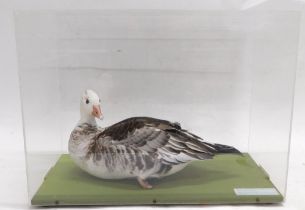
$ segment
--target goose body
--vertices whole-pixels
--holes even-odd
[[[203,139],[181,128],[180,124],[164,120],[147,117],[135,117],[126,119],[106,128],[101,128],[90,117],[80,121],[71,134],[69,142],[69,151],[70,155],[76,164],[82,169],[90,174],[103,179],[115,179],[136,178],[141,186],[145,188],[149,188],[153,187],[145,180],[148,178],[159,178],[173,174],[181,170],[192,161],[211,159],[218,153],[239,153],[239,151],[230,146],[205,142]],[[102,115],[100,113],[92,111],[93,115]]]

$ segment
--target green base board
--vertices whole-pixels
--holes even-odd
[[[105,180],[93,177],[80,169],[75,165],[67,154],[63,154],[54,167],[50,169],[42,184],[32,200],[32,205],[48,206],[61,205],[136,205],[159,204],[230,204],[253,203],[277,203],[283,201],[283,197],[277,190],[271,195],[262,195],[259,190],[253,188],[264,188],[263,190],[269,190],[275,188],[268,176],[252,159],[248,154],[241,155],[218,155],[213,160],[201,161],[196,161],[189,165],[183,170],[173,175],[160,179],[153,179],[149,181],[155,188],[148,190],[141,189],[135,179],[115,180]],[[237,188],[248,188],[253,195],[236,195],[234,189]]]

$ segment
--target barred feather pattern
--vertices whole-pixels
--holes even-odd
[[[140,177],[145,179],[151,177],[160,177],[172,174],[184,168],[190,161],[210,159],[222,149],[223,151],[238,152],[235,148],[229,146],[217,144],[212,144],[204,141],[199,137],[181,128],[180,124],[158,119],[145,117],[134,117],[125,120],[104,129],[88,124],[82,124],[77,126],[71,134],[69,142],[69,152],[76,163],[83,169],[93,175],[102,178],[114,179],[136,177]]]

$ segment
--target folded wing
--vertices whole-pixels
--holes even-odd
[[[138,117],[136,118],[130,118],[113,125],[107,128],[97,136],[97,140],[100,140],[99,147],[108,145],[115,146],[118,148],[128,148],[125,150],[130,150],[153,156],[166,164],[177,164],[184,163],[195,160],[211,159],[215,153],[218,153],[217,146],[203,141],[201,138],[182,129],[179,124],[157,119],[144,117]]]

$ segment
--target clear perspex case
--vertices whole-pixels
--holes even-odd
[[[92,10],[16,11],[15,18],[20,84],[27,169],[29,199],[32,205],[50,206],[55,205],[125,205],[148,204],[202,204],[257,203],[275,203],[282,202],[285,196],[287,176],[291,118],[293,106],[294,84],[298,43],[299,13],[291,10],[257,10],[253,9],[237,10],[222,9],[208,10],[201,8],[195,11],[173,10]],[[96,178],[82,170],[73,163],[68,153],[68,143],[70,134],[79,120],[80,95],[87,89],[95,90],[100,97],[105,120],[97,122],[103,128],[127,118],[137,116],[147,116],[180,123],[183,128],[210,142],[235,146],[243,155],[228,154],[216,155],[213,159],[201,161],[193,161],[182,170],[172,175],[158,179],[151,179],[152,189],[141,189],[135,179],[122,179],[116,180]]]

